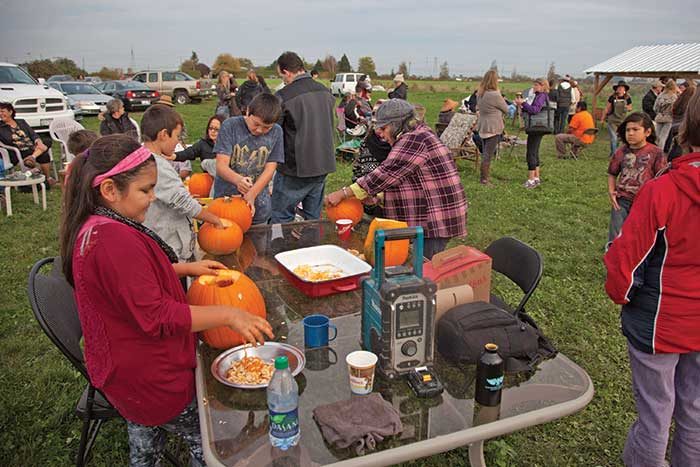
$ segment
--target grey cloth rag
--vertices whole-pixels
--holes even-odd
[[[318,424],[325,440],[330,444],[338,448],[353,447],[358,455],[363,455],[366,450],[373,451],[376,447],[376,443],[382,441],[385,437],[396,435],[404,430],[398,413],[392,405],[383,399],[379,393],[372,393],[365,396],[354,396],[350,399],[316,407],[313,411],[314,418]]]
[[[402,121],[414,115],[415,107],[406,101],[406,100],[394,98],[386,101],[379,106],[376,113],[376,127],[382,127],[390,123],[397,121]]]

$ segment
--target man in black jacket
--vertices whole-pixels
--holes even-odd
[[[555,116],[555,134],[559,134],[564,133],[567,122],[567,118],[572,99],[572,88],[570,82],[571,77],[567,74],[560,82],[556,90],[556,104],[557,104]]]
[[[642,101],[642,107],[643,111],[649,115],[653,122],[654,118],[655,120],[656,113],[654,110],[654,106],[657,96],[660,94],[664,87],[664,84],[660,81],[656,81],[645,95]]]
[[[283,130],[285,161],[278,165],[273,184],[271,223],[284,223],[294,221],[296,205],[301,202],[304,219],[320,219],[326,175],[336,170],[333,141],[334,124],[333,119],[335,101],[328,88],[313,80],[305,70],[302,59],[294,52],[285,52],[277,60],[278,72],[286,86],[275,94],[282,100],[282,116],[280,122]]]

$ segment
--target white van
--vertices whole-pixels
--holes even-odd
[[[0,62],[0,101],[11,103],[16,111],[16,119],[24,120],[38,133],[48,134],[50,122],[57,118],[65,118],[74,119],[74,113],[63,94],[45,84],[39,84],[22,68],[13,64]]]
[[[345,92],[354,92],[358,81],[363,74],[361,73],[337,73],[333,82],[331,82],[331,93],[336,96],[341,96]]]

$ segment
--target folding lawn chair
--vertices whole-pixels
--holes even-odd
[[[454,159],[460,159],[473,160],[475,163],[475,168],[478,168],[480,152],[472,138],[477,119],[476,114],[460,113],[455,113],[449,124],[441,134],[440,139],[452,152]]]
[[[537,287],[543,274],[543,263],[541,255],[532,247],[512,237],[503,237],[494,241],[486,248],[485,253],[492,258],[492,269],[505,276],[519,287],[524,293],[523,297],[515,308],[505,303],[503,299],[491,293],[490,299],[491,303],[518,316],[525,312],[524,307]]]
[[[576,160],[582,155],[584,151],[591,144],[584,144],[578,148],[581,148],[577,151],[574,151],[573,145],[570,149],[569,154],[572,158]],[[598,134],[599,130],[598,128],[591,128],[584,130],[584,135],[593,136],[595,137]]]

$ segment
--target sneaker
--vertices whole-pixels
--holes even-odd
[[[538,186],[542,183],[541,182],[540,178],[535,178],[534,180],[536,184],[536,186]]]
[[[524,183],[524,187],[528,189],[532,189],[536,187],[538,185],[536,180],[532,179],[533,180],[528,180]]]

